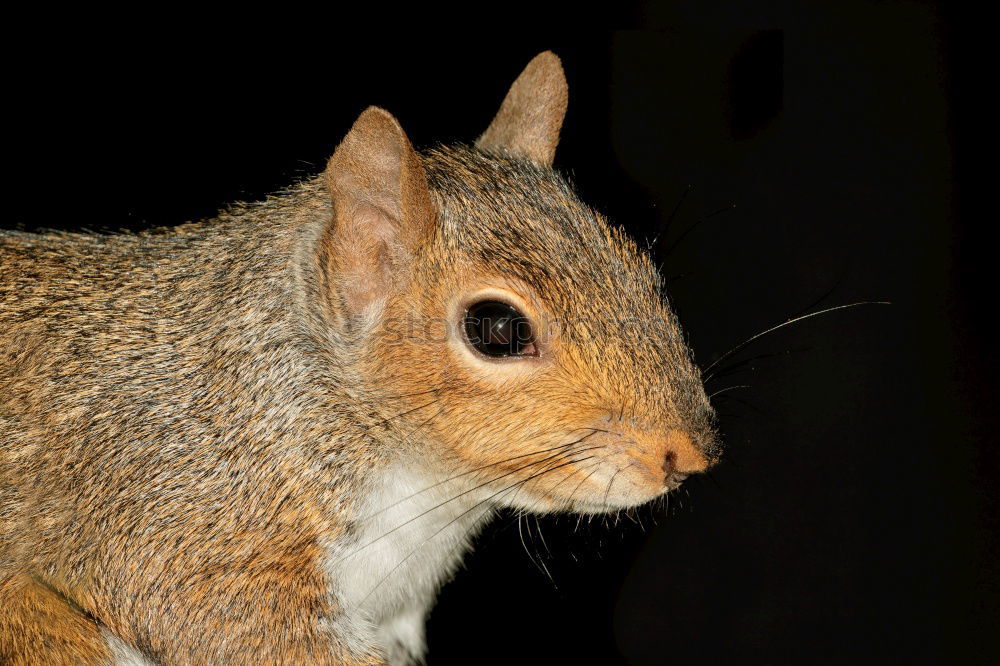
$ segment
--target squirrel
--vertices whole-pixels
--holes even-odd
[[[236,204],[214,219],[132,233],[0,232],[0,664],[408,664],[423,661],[425,616],[479,529],[502,507],[533,512],[605,513],[649,502],[714,464],[722,454],[713,411],[654,264],[626,234],[582,202],[552,163],[567,105],[567,82],[558,56],[546,51],[533,59],[511,87],[491,124],[473,144],[438,146],[417,152],[392,114],[372,106],[361,113],[320,174],[258,203]]]

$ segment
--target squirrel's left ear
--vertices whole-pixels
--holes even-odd
[[[558,57],[550,51],[545,51],[532,60],[511,87],[492,123],[476,142],[477,147],[484,150],[505,150],[544,165],[551,165],[553,160],[568,102],[568,88],[564,72]]]

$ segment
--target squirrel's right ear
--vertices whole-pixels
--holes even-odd
[[[492,123],[476,142],[477,147],[484,150],[504,150],[544,165],[552,165],[568,103],[568,88],[564,72],[558,57],[550,51],[545,51],[532,59],[510,89]]]
[[[358,118],[329,161],[324,176],[333,202],[334,216],[324,236],[321,249],[326,263],[335,277],[330,287],[337,290],[348,314],[357,316],[380,302],[399,284],[405,280],[404,274],[417,249],[434,234],[436,214],[422,165],[408,138],[395,118],[385,110],[370,106]]]

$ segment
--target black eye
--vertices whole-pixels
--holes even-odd
[[[469,306],[464,321],[465,332],[469,343],[480,352],[491,357],[530,356],[537,354],[530,322],[521,312],[509,304],[498,301],[482,301]]]

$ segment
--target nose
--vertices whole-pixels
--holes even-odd
[[[670,450],[668,450],[665,454],[662,467],[665,479],[670,479],[676,470],[676,453]]]
[[[690,435],[680,430],[673,430],[667,437],[665,444],[665,451],[662,466],[665,475],[669,477],[675,473],[686,475],[706,471],[712,462],[702,449],[695,444]]]

